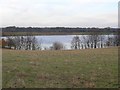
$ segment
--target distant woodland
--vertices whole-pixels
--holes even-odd
[[[85,35],[90,34],[96,34],[94,33],[101,34],[118,34],[120,32],[120,28],[112,28],[108,27],[104,28],[93,28],[95,27],[91,28],[83,28],[75,27],[77,28],[63,27],[46,27],[42,28],[38,27],[19,27],[12,26],[8,27],[0,28],[0,31],[2,31],[2,36],[16,36],[23,35],[21,36],[26,35],[24,36],[29,35],[78,35],[87,34]]]

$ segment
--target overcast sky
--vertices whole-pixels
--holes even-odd
[[[48,27],[59,26],[78,27],[117,27],[118,19],[118,1],[120,0],[0,0],[0,18],[2,21],[0,20],[1,26],[28,26],[41,27],[45,27],[50,26]]]

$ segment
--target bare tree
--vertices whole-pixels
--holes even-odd
[[[89,35],[89,40],[91,44],[91,48],[94,48],[92,47],[97,48],[97,44],[99,41],[99,35],[95,34],[97,35]]]
[[[120,46],[120,35],[114,35],[113,39],[114,37],[114,46]]]
[[[43,40],[41,38],[38,42],[36,38],[36,48],[37,46],[38,50],[42,50],[42,46]]]
[[[10,50],[12,48],[10,47],[15,47],[14,38],[12,37],[8,37],[7,39],[7,43]]]
[[[38,46],[40,50],[40,48],[37,43],[38,43],[36,37],[34,36],[16,36],[14,37],[8,37],[7,42],[8,42],[8,46],[11,48],[13,46],[16,48],[14,49],[23,50],[21,49],[26,50],[34,50],[38,49]]]
[[[107,39],[106,43],[108,47],[111,46],[113,46],[114,40],[114,38],[108,35],[108,39]]]
[[[105,37],[104,35],[99,35],[100,45],[101,48],[103,48],[103,44]]]
[[[27,46],[26,49],[29,50],[31,50],[32,38],[31,36],[27,36],[26,40],[27,38],[27,44],[26,42]]]
[[[37,42],[37,41],[35,37],[33,37],[32,40],[32,50],[36,50],[37,48],[37,44],[36,46]]]
[[[80,49],[80,41],[79,36],[75,36],[75,38],[74,36],[71,42],[71,48],[74,49]]]
[[[87,34],[86,36],[82,36],[84,44],[85,44],[85,48],[90,48],[90,43],[89,36]]]
[[[21,42],[20,44],[21,40],[20,36],[17,36],[14,38],[15,48],[16,49],[20,50],[21,48]]]

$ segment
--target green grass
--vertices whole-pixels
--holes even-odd
[[[3,66],[3,88],[16,87],[35,88],[116,88],[118,84],[118,48],[114,47],[116,48],[95,49],[78,50],[72,51],[73,50],[67,51],[27,51],[7,50],[3,50],[2,64]]]

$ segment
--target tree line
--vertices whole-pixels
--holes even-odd
[[[52,33],[57,34],[55,33],[60,34],[66,34],[70,33],[68,34],[76,33],[85,32],[83,33],[87,32],[91,33],[90,32],[96,33],[94,32],[99,33],[113,33],[118,34],[116,33],[120,32],[120,29],[118,28],[112,28],[108,27],[104,28],[94,28],[96,27],[88,28],[82,28],[78,27],[74,28],[66,27],[46,27],[42,28],[38,27],[21,27],[9,26],[11,27],[0,28],[1,31],[2,29],[2,34],[3,36],[7,35],[5,36],[9,35],[9,32],[11,36],[14,35],[19,35],[17,34],[22,32],[25,33],[29,33],[30,36],[30,32],[32,34],[38,33],[37,34],[39,33],[40,35],[40,33],[45,34],[43,33],[48,34],[46,33],[51,34]]]
[[[90,48],[88,49],[93,48],[104,48],[106,45],[106,47],[115,46],[120,46],[120,44],[119,35],[112,35],[114,36],[106,35],[108,36],[100,35],[87,35],[80,37],[76,35],[76,36],[73,37],[71,41],[71,49],[85,49]],[[7,39],[2,39],[2,48],[6,48],[10,49],[14,48],[16,50],[42,50],[41,44],[43,43],[40,41],[38,42],[37,38],[34,36],[12,36],[10,37],[5,38]],[[48,49],[51,50],[64,50],[65,48],[64,44],[58,41],[57,41],[53,43],[52,46]],[[45,47],[44,50],[47,50]]]
[[[6,41],[5,39],[2,39],[2,48],[5,48],[12,49],[13,48],[17,50],[35,50],[40,49],[40,48],[37,43],[37,40],[35,36],[18,36],[14,37],[7,37]],[[8,47],[6,47],[6,46],[7,46]]]
[[[108,47],[113,46],[120,46],[120,40],[119,35],[113,35],[112,38],[109,34],[106,38],[104,35],[88,35],[81,37],[84,39],[82,40],[78,37],[80,36],[77,36],[73,37],[72,41],[71,42],[71,46],[72,44],[71,48],[74,49],[80,49],[80,46],[83,50],[83,48],[87,49],[88,48],[103,48],[104,46]]]

